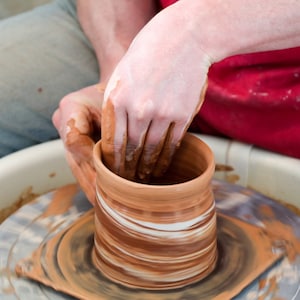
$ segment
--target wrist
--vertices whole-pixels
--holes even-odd
[[[240,42],[236,37],[235,28],[232,24],[230,19],[231,17],[222,7],[224,1],[217,1],[206,0],[196,1],[180,0],[172,8],[178,11],[178,15],[184,25],[186,30],[192,35],[192,38],[198,46],[199,50],[203,52],[208,58],[210,64],[217,62],[239,51],[241,47]]]
[[[127,49],[123,48],[122,45],[114,44],[111,45],[111,48],[103,48],[101,52],[96,50],[96,54],[100,71],[100,81],[103,82],[107,82],[119,62],[125,54],[127,50]]]

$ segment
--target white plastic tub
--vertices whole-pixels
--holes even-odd
[[[76,182],[65,160],[63,145],[60,139],[54,141],[48,142],[19,151],[0,159],[0,209],[7,207],[26,195],[33,194],[37,194],[39,195],[69,183]]]
[[[251,145],[225,139],[202,135],[201,137],[213,150],[215,157],[216,163],[234,168],[232,171],[216,172],[214,177],[227,181],[251,188],[260,192],[271,198],[289,203],[300,208],[300,160],[257,148]]]
[[[230,167],[234,170],[228,171],[217,171],[214,177],[252,188],[272,198],[284,201],[300,208],[300,160],[295,159],[256,148],[251,145],[214,137],[201,135],[196,135],[207,143],[212,149],[215,155],[215,159],[217,164]],[[61,140],[56,140],[25,149],[0,159],[0,209],[8,207],[26,193],[41,194],[75,181],[65,160],[63,146]]]

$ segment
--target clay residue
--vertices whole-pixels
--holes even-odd
[[[237,183],[240,179],[240,176],[236,174],[230,174],[226,176],[226,181],[233,184]]]
[[[240,176],[238,174],[230,173],[228,173],[234,171],[234,168],[232,166],[223,164],[217,163],[215,167],[215,172],[225,172],[225,180],[230,183],[236,183],[240,180]]]
[[[268,281],[268,287],[266,291],[261,294],[258,298],[258,300],[264,300],[268,298],[266,297],[269,297],[274,294],[274,293],[278,291],[279,287],[278,280],[275,275]],[[274,298],[272,297],[273,300],[286,300],[278,297]],[[259,284],[259,288],[262,289],[260,282]]]
[[[56,172],[53,172],[48,175],[50,178],[54,178],[56,176]]]
[[[114,106],[109,99],[105,105],[104,105],[102,114],[101,125],[102,130],[101,135],[101,140],[102,146],[101,144],[102,157],[104,164],[112,171],[118,175],[123,168],[124,170],[125,153],[124,149],[120,151],[116,151],[115,138],[115,113]],[[118,157],[116,157],[116,153],[118,153]],[[122,141],[125,143],[125,140]]]
[[[272,242],[275,248],[279,248],[285,251],[286,255],[291,263],[293,263],[298,255],[300,255],[300,240],[295,234],[293,229],[291,225],[286,224],[282,222],[277,219],[273,210],[271,207],[264,204],[259,207],[259,211],[263,217],[262,223],[264,224],[264,232],[268,235]]]
[[[273,197],[277,195],[272,195],[265,192],[264,191],[264,195],[267,197],[268,197],[277,202],[283,206],[287,208],[299,216],[300,216],[300,207],[298,207],[279,198]],[[254,187],[250,185],[249,185],[246,187],[250,190],[256,191],[258,190]]]
[[[232,222],[238,225],[238,230],[243,229],[243,233],[235,238],[242,248],[241,251],[244,256],[244,261],[232,251],[235,249],[230,250],[230,256],[237,270],[241,268],[244,272],[243,276],[239,275],[240,282],[235,286],[233,285],[228,289],[224,292],[219,294],[214,300],[232,299],[232,295],[237,295],[269,267],[275,263],[283,254],[278,253],[278,257],[272,250],[272,241],[266,233],[260,228],[241,221],[237,219],[233,219],[229,218]],[[266,287],[266,281],[262,281],[259,287]],[[227,233],[231,235],[233,233],[229,232]]]
[[[68,210],[72,205],[74,196],[78,193],[80,187],[76,184],[70,184],[58,189],[54,192],[53,198],[51,202],[43,214],[42,217],[46,217],[50,216],[63,214],[67,212]]]
[[[8,295],[11,295],[15,293],[15,290],[12,288],[8,288],[10,289],[4,289],[3,292]]]
[[[278,202],[282,205],[286,207],[291,211],[299,216],[300,216],[300,208],[295,206],[295,205],[288,203],[284,201],[279,200],[275,200]]]
[[[217,163],[215,167],[215,171],[218,172],[227,172],[232,171],[235,169],[232,166],[223,164]]]
[[[30,186],[24,190],[17,201],[15,202],[10,206],[6,208],[0,210],[0,224],[8,217],[19,209],[19,208],[33,200],[37,197],[38,197],[38,194],[33,193],[33,188],[34,187]]]
[[[74,195],[80,190],[77,184],[70,184],[56,190],[54,193],[53,199],[47,209],[43,214],[43,217],[47,217],[51,215],[58,215],[64,213],[71,207]],[[17,201],[10,206],[1,210],[0,211],[0,224],[8,217],[15,212],[24,205],[36,199],[39,195],[33,192],[33,188],[34,187],[30,186],[24,190]]]

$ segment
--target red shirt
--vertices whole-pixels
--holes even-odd
[[[208,87],[204,103],[199,113],[195,118],[192,124],[191,129],[204,133],[232,138],[273,151],[300,158],[300,47],[296,48],[233,56],[211,66],[208,76]],[[161,0],[162,7],[166,7],[177,0]]]
[[[164,8],[176,2],[178,0],[161,0],[160,2],[162,7]]]

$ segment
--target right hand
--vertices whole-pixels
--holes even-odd
[[[179,145],[193,118],[200,108],[205,91],[208,69],[211,63],[210,57],[203,51],[195,39],[193,32],[188,30],[176,19],[177,15],[172,11],[167,14],[163,11],[142,29],[131,45],[128,51],[117,66],[109,81],[105,92],[101,123],[102,131],[102,151],[107,164],[115,172],[126,178],[145,181],[152,175],[161,176],[166,170],[176,149]]]

